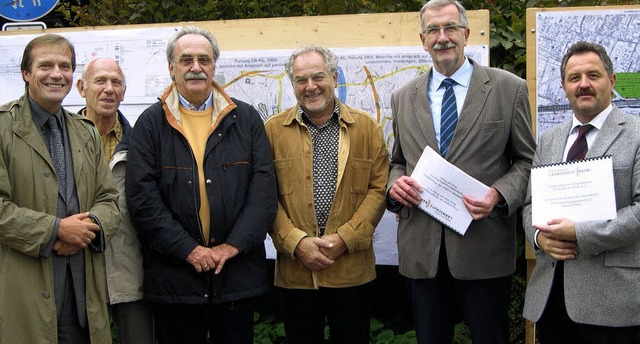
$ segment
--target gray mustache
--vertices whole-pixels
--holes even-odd
[[[436,43],[433,48],[435,49],[433,50],[441,50],[453,48],[456,46],[453,42],[448,42],[443,44],[439,43]]]
[[[192,72],[188,72],[185,76],[185,79],[188,80],[194,80],[194,79],[198,80],[202,80],[207,78],[206,74],[203,72],[196,73]]]

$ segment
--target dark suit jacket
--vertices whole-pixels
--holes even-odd
[[[535,144],[531,128],[531,120],[527,86],[525,81],[505,71],[481,66],[472,61],[473,69],[470,85],[446,158],[450,162],[486,185],[497,189],[505,198],[506,206],[499,215],[495,208],[488,218],[472,222],[464,237],[447,229],[443,238],[441,224],[415,207],[394,209],[389,205],[390,210],[399,212],[398,240],[400,273],[411,278],[432,278],[436,276],[441,239],[445,241],[449,268],[454,278],[463,280],[492,278],[506,276],[515,270],[516,249],[515,245],[516,211],[524,201]],[[425,147],[429,146],[439,152],[427,92],[429,73],[417,77],[395,92],[392,96],[394,142],[388,188],[402,175],[410,176]]]
[[[614,107],[587,153],[586,158],[611,155],[613,159],[614,180],[617,214],[617,218],[609,221],[595,221],[576,223],[576,230],[578,255],[575,260],[564,261],[564,278],[565,302],[569,318],[578,323],[606,326],[640,326],[640,204],[640,119],[627,114]],[[524,314],[525,318],[535,321],[539,319],[546,305],[553,280],[555,261],[542,250],[536,250],[536,264],[527,287]],[[572,124],[570,120],[542,135],[533,162],[534,166],[560,162],[564,160],[564,151]],[[523,221],[527,238],[532,245],[535,231],[531,224],[531,196],[529,190],[523,212]]]

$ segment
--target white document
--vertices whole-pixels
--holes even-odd
[[[475,198],[484,198],[490,188],[478,181],[447,161],[431,148],[427,146],[423,152],[411,176],[422,186],[423,192],[419,194],[422,199],[418,207],[432,217],[460,235],[464,235],[473,219],[463,203],[463,195],[468,195]]]
[[[531,171],[532,215],[532,224],[541,225],[547,224],[551,219],[562,217],[570,219],[576,222],[607,220],[617,218],[612,161],[611,155],[597,158],[534,167]]]

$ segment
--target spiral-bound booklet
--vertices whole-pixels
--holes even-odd
[[[616,218],[616,208],[614,184],[612,156],[607,156],[593,158],[533,167],[531,171],[532,215],[532,224],[546,225],[551,219],[563,217],[568,218],[576,222],[608,220]]]

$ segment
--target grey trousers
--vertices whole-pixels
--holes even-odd
[[[118,336],[117,335],[118,344],[154,344],[154,339],[153,318],[151,308],[144,300],[129,302],[115,304],[110,306],[111,316],[117,330]]]

